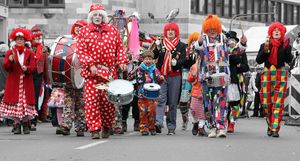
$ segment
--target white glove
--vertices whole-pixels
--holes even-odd
[[[177,62],[177,61],[174,57],[171,61],[171,65],[174,66],[176,66]]]
[[[157,39],[155,42],[155,43],[157,46],[161,44],[160,40]]]
[[[46,84],[46,88],[51,89],[52,89],[52,84]]]

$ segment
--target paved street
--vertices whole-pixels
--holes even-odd
[[[240,119],[235,134],[228,135],[226,139],[219,138],[215,139],[204,137],[192,136],[191,131],[192,126],[190,123],[187,131],[182,131],[178,128],[175,136],[167,136],[165,128],[162,134],[155,136],[140,136],[138,132],[133,132],[133,127],[129,126],[129,131],[124,135],[116,135],[112,136],[108,139],[92,140],[87,132],[85,137],[76,137],[74,132],[69,136],[61,136],[55,135],[55,128],[48,124],[39,124],[37,132],[33,132],[29,135],[14,135],[10,133],[11,127],[0,127],[0,161],[103,161],[177,161],[235,161],[300,161],[300,127],[290,126],[283,126],[280,134],[280,138],[274,138],[266,136],[266,127],[264,119],[258,118],[253,118],[249,119]],[[129,125],[133,123],[129,120]]]

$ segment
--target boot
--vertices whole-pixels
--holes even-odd
[[[228,133],[233,133],[234,131],[234,123],[230,122],[232,123],[229,123],[227,130]]]
[[[66,136],[69,135],[70,135],[70,129],[63,127],[62,130],[62,135]]]
[[[90,133],[92,134],[91,135],[92,139],[100,139],[100,136],[99,131],[94,131]]]
[[[272,130],[268,127],[267,131],[267,135],[270,136],[274,135],[273,134]]]
[[[60,127],[57,127],[56,130],[56,134],[59,135],[63,134],[62,130],[63,131],[64,130]]]
[[[28,122],[24,122],[23,125],[23,133],[26,134],[30,134],[30,123]]]
[[[102,131],[102,138],[109,138],[110,134],[110,129],[108,127],[104,127]]]
[[[277,137],[278,139],[279,135],[279,132],[278,131],[274,131],[272,134],[272,137]]]
[[[199,127],[198,128],[199,122],[195,122],[196,123],[193,123],[192,133],[195,137],[198,133],[198,129]]]
[[[21,134],[21,125],[22,124],[19,123],[15,124],[14,134]]]
[[[83,137],[84,136],[84,132],[82,131],[77,131],[76,134],[77,132],[77,137]]]

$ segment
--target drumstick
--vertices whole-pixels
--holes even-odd
[[[239,19],[240,28],[242,33],[242,37],[244,34],[242,26],[241,21]]]

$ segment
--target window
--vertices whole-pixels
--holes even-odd
[[[12,8],[64,8],[65,6],[65,0],[7,0],[8,4],[9,7]]]

